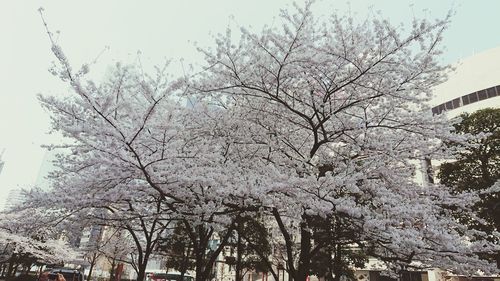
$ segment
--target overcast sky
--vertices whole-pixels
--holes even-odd
[[[0,175],[0,209],[9,189],[31,186],[37,179],[44,153],[40,145],[59,141],[55,135],[48,135],[50,118],[39,106],[36,97],[37,93],[62,95],[67,94],[67,87],[46,71],[54,59],[50,51],[49,42],[37,10],[42,5],[45,10],[45,17],[52,31],[59,31],[58,40],[72,63],[76,66],[91,61],[109,45],[109,49],[99,58],[97,73],[113,62],[120,61],[133,62],[137,57],[137,51],[141,50],[141,59],[145,65],[159,64],[167,58],[184,58],[189,62],[199,61],[200,57],[193,46],[193,41],[203,46],[212,45],[211,34],[224,32],[227,26],[252,26],[257,30],[265,24],[272,25],[280,9],[290,5],[291,1],[279,0],[228,0],[128,1],[124,0],[106,1],[100,0],[88,1],[3,1],[0,10],[0,152],[5,148],[3,158],[5,165]],[[317,2],[314,9],[318,14],[336,10],[341,13],[350,12],[360,18],[373,11],[380,11],[394,23],[408,23],[412,17],[444,17],[449,9],[457,11],[443,43],[447,48],[442,60],[448,64],[481,51],[500,46],[499,23],[500,0],[469,1],[465,0],[358,0],[346,1],[324,0]]]

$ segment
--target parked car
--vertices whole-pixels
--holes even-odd
[[[56,281],[57,279],[57,274],[61,274],[64,278],[67,281],[83,281],[83,273],[77,270],[64,268],[54,268],[56,269],[51,269],[50,271],[42,273],[40,277],[39,276],[39,281]]]
[[[168,272],[160,270],[156,270],[152,271],[147,271],[145,281],[192,281],[195,279],[190,274],[186,273],[185,274],[183,278],[183,280],[181,280],[181,274],[178,272]]]

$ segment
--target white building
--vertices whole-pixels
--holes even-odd
[[[449,79],[443,83],[434,88],[434,97],[431,102],[433,114],[446,114],[448,118],[453,118],[463,113],[472,113],[478,110],[488,108],[496,108],[500,107],[500,46],[480,53],[467,58],[453,65],[453,69],[449,74]],[[427,170],[428,174],[423,173],[424,183],[429,179],[433,177],[432,169],[428,169],[431,161],[422,163],[423,170]],[[439,161],[434,161],[434,171],[440,165]],[[426,175],[432,175],[430,178]]]
[[[450,73],[448,81],[437,86],[434,90],[435,96],[432,102],[434,114],[446,113],[451,118],[465,112],[471,113],[480,109],[491,107],[500,107],[500,46],[475,55],[465,59],[454,66],[455,69]]]

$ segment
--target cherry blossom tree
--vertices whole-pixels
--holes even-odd
[[[149,75],[139,68],[118,65],[104,82],[97,82],[87,77],[88,64],[75,71],[49,31],[53,51],[58,63],[51,71],[71,86],[74,93],[63,98],[40,96],[40,102],[51,113],[53,130],[62,133],[67,140],[61,147],[69,152],[57,160],[58,171],[52,174],[54,185],[50,194],[57,194],[58,203],[51,211],[88,219],[98,223],[128,230],[138,250],[142,248],[142,259],[138,256],[138,280],[143,280],[148,258],[162,234],[172,221],[182,221],[194,248],[197,281],[207,280],[214,263],[235,226],[235,218],[255,212],[265,212],[281,235],[289,274],[295,281],[304,281],[311,272],[311,262],[326,245],[313,237],[313,218],[341,218],[357,235],[352,243],[384,261],[394,271],[413,268],[441,267],[460,273],[491,272],[491,265],[478,258],[478,254],[494,252],[496,246],[482,239],[471,241],[468,237],[481,237],[482,233],[470,230],[452,218],[450,210],[457,206],[473,213],[472,207],[478,198],[474,193],[453,194],[438,184],[423,185],[415,181],[416,162],[429,158],[438,158],[446,156],[443,140],[461,140],[449,132],[450,126],[443,116],[433,116],[427,104],[431,96],[431,88],[444,80],[446,68],[438,64],[439,44],[449,18],[432,22],[415,19],[406,32],[375,16],[359,24],[352,19],[336,16],[321,20],[314,18],[308,3],[294,14],[283,11],[283,28],[265,27],[260,34],[243,29],[240,42],[233,42],[230,31],[218,38],[215,49],[200,50],[206,55],[207,68],[192,77],[176,79],[166,74],[168,67],[156,68],[156,75]],[[197,102],[189,108],[184,107],[181,96]],[[209,241],[218,236],[220,243],[209,252]]]
[[[39,214],[30,209],[22,212],[5,212],[1,213],[0,224],[0,264],[4,269],[2,275],[7,278],[14,275],[21,265],[27,271],[34,265],[59,264],[66,262],[74,262],[77,257],[77,252],[69,246],[63,234],[57,229],[49,227],[43,223],[44,218]]]
[[[127,231],[133,240],[137,251],[133,262],[138,275],[138,280],[143,280],[148,260],[159,239],[171,220],[170,214],[174,209],[174,204],[183,201],[172,192],[178,170],[183,168],[170,160],[178,155],[178,150],[183,148],[176,135],[182,128],[176,120],[182,115],[179,104],[172,100],[177,90],[182,92],[181,85],[165,73],[167,65],[156,69],[155,76],[150,76],[131,66],[117,65],[105,81],[97,83],[85,76],[89,69],[89,65],[85,65],[75,72],[59,45],[52,40],[52,34],[47,29],[57,63],[51,71],[63,81],[68,83],[75,93],[62,99],[40,96],[40,101],[45,108],[52,113],[53,129],[63,134],[67,142],[59,147],[66,150],[67,154],[61,154],[55,163],[59,170],[50,175],[54,182],[51,192],[35,196],[33,202],[56,196],[58,203],[51,209],[59,209],[90,221],[94,224],[108,226]]]
[[[136,245],[137,253],[132,263],[136,265],[139,280],[143,280],[148,260],[171,220],[183,220],[194,235],[190,236],[196,243],[199,265],[199,279],[210,274],[213,262],[225,243],[219,243],[216,250],[209,255],[207,251],[212,236],[218,231],[224,232],[224,225],[231,225],[231,220],[222,218],[224,214],[232,212],[222,204],[226,192],[222,187],[231,186],[244,180],[230,180],[232,175],[239,172],[228,163],[223,168],[216,166],[225,164],[224,147],[216,144],[224,136],[210,135],[221,117],[214,112],[210,118],[206,105],[188,109],[175,100],[176,92],[182,92],[182,83],[169,81],[164,69],[158,68],[156,76],[152,77],[132,66],[126,67],[118,66],[110,73],[107,81],[97,83],[85,77],[86,67],[75,73],[59,46],[52,41],[54,53],[60,65],[52,69],[53,73],[72,86],[75,95],[62,99],[41,96],[40,101],[45,108],[52,113],[53,129],[62,133],[68,139],[67,143],[56,147],[66,150],[67,154],[61,154],[55,162],[58,170],[51,175],[53,186],[49,193],[32,194],[31,206],[46,206],[47,197],[55,200],[49,209],[55,212],[59,210],[91,221],[96,224],[128,230]]]
[[[316,19],[311,12],[310,2],[303,8],[297,6],[295,15],[283,10],[283,28],[265,27],[259,34],[243,28],[240,41],[232,41],[231,30],[217,38],[215,49],[200,49],[205,54],[207,66],[192,85],[198,97],[232,114],[235,123],[240,129],[231,134],[229,154],[245,151],[252,160],[252,168],[264,172],[259,176],[248,180],[259,183],[240,196],[258,200],[274,219],[286,246],[287,267],[293,280],[305,280],[310,273],[311,261],[324,245],[313,240],[310,223],[312,216],[343,216],[361,233],[356,245],[371,244],[370,254],[379,258],[396,271],[412,268],[439,267],[462,273],[472,273],[481,268],[485,273],[494,270],[489,263],[478,258],[478,253],[493,252],[496,246],[484,240],[472,242],[467,238],[477,234],[454,220],[448,208],[455,205],[473,213],[472,204],[478,197],[473,194],[451,194],[446,187],[435,184],[423,185],[415,181],[416,163],[428,157],[441,158],[446,154],[442,140],[459,139],[450,133],[450,126],[442,116],[433,116],[427,103],[431,96],[431,88],[446,79],[446,68],[438,64],[439,44],[449,19],[432,21],[415,19],[407,31],[375,16],[359,24],[349,17],[332,16],[326,19]]]
[[[230,215],[241,211],[232,208],[241,201],[228,200],[228,195],[240,188],[249,188],[247,177],[234,177],[235,174],[257,174],[258,170],[250,168],[251,164],[243,154],[237,158],[227,156],[229,133],[233,130],[230,115],[216,111],[202,103],[186,109],[175,97],[185,92],[186,84],[176,80],[169,82],[165,68],[157,68],[156,76],[149,76],[140,69],[132,66],[125,67],[118,65],[106,81],[97,83],[85,76],[89,68],[85,66],[75,72],[59,46],[52,40],[52,49],[59,63],[52,69],[53,73],[71,86],[75,94],[62,99],[40,96],[41,104],[52,113],[54,131],[60,132],[69,140],[67,144],[58,146],[68,151],[67,155],[61,155],[55,163],[59,170],[51,175],[54,185],[51,194],[60,194],[58,207],[84,216],[95,215],[90,209],[106,209],[106,216],[93,218],[104,224],[121,224],[132,235],[138,231],[146,238],[146,252],[138,257],[138,280],[142,280],[148,257],[165,228],[167,221],[176,220],[183,221],[195,246],[197,258],[197,279],[204,280],[208,278],[215,260],[229,237],[234,217]],[[209,243],[219,233],[219,242],[213,251],[208,251]],[[142,241],[134,238],[139,250]],[[141,221],[133,226],[130,222]],[[45,198],[49,195],[42,195],[38,198]]]
[[[143,280],[148,262],[153,252],[172,220],[170,211],[162,209],[161,196],[154,190],[148,190],[147,185],[138,183],[134,184],[126,180],[118,179],[118,174],[114,175],[114,179],[91,178],[95,171],[91,166],[75,174],[63,175],[57,172],[52,176],[57,176],[57,180],[52,185],[52,190],[41,192],[31,192],[28,208],[36,209],[35,206],[49,206],[45,203],[50,200],[54,205],[37,209],[40,213],[65,213],[64,220],[70,224],[82,225],[92,228],[99,228],[102,233],[93,237],[85,246],[83,250],[87,259],[91,266],[96,262],[99,257],[104,256],[104,247],[109,244],[112,237],[107,233],[119,231],[126,233],[134,249],[127,258],[136,271],[139,280]],[[103,166],[94,165],[98,170]]]

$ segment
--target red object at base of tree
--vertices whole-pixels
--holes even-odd
[[[116,268],[115,275],[115,281],[117,281],[121,280],[121,276],[123,271],[124,265],[123,263],[119,263]]]

